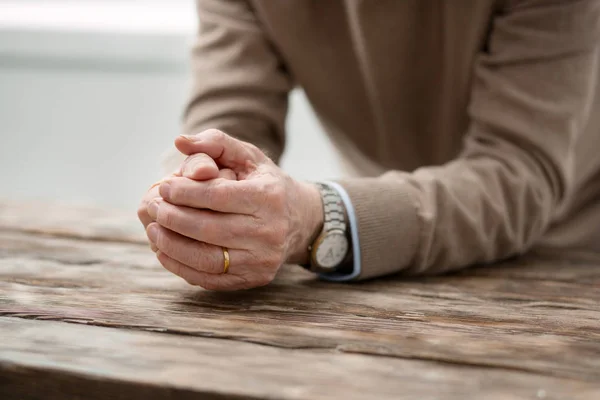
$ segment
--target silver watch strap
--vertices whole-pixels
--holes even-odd
[[[347,227],[344,204],[340,195],[336,190],[325,184],[317,183],[317,187],[318,187],[322,197],[324,212],[324,223],[323,230],[327,232],[334,230],[342,230],[345,234]]]

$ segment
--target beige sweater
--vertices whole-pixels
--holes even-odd
[[[214,126],[263,148],[277,161],[285,145],[284,125],[288,93],[296,84],[304,89],[327,132],[356,169],[357,177],[341,180],[355,207],[359,232],[363,279],[397,272],[436,273],[510,257],[536,247],[600,249],[600,86],[599,73],[600,0],[467,0],[445,1],[416,0],[198,0],[200,31],[193,52],[194,87],[185,120],[185,132],[192,133]]]

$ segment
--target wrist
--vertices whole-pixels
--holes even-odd
[[[324,220],[324,214],[323,205],[320,192],[316,185],[308,182],[298,182],[298,201],[300,210],[299,215],[299,226],[292,242],[292,248],[287,258],[287,262],[293,264],[306,264],[310,262],[309,247],[323,228]]]

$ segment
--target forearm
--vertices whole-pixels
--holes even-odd
[[[484,157],[460,159],[442,167],[423,168],[413,173],[392,171],[378,178],[351,179],[340,182],[348,193],[356,210],[362,268],[361,279],[398,272],[411,273],[438,273],[479,263],[498,260],[524,251],[543,233],[550,220],[556,198],[541,170],[515,157],[502,160]]]
[[[426,167],[411,173],[392,171],[378,178],[341,181],[356,208],[362,261],[361,279],[401,271],[408,273],[435,273],[501,259],[525,251],[543,234],[566,198],[574,195],[576,145],[587,123],[598,73],[598,45],[600,8],[597,2],[589,0],[572,1],[514,0],[496,18],[486,52],[478,55],[474,68],[473,87],[468,112],[470,122],[462,153],[447,165]],[[559,26],[548,21],[562,21]]]

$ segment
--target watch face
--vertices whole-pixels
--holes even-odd
[[[348,241],[345,235],[341,232],[329,232],[319,245],[315,255],[315,260],[318,264],[320,266],[324,268],[332,268],[338,266],[344,259],[348,250]]]

